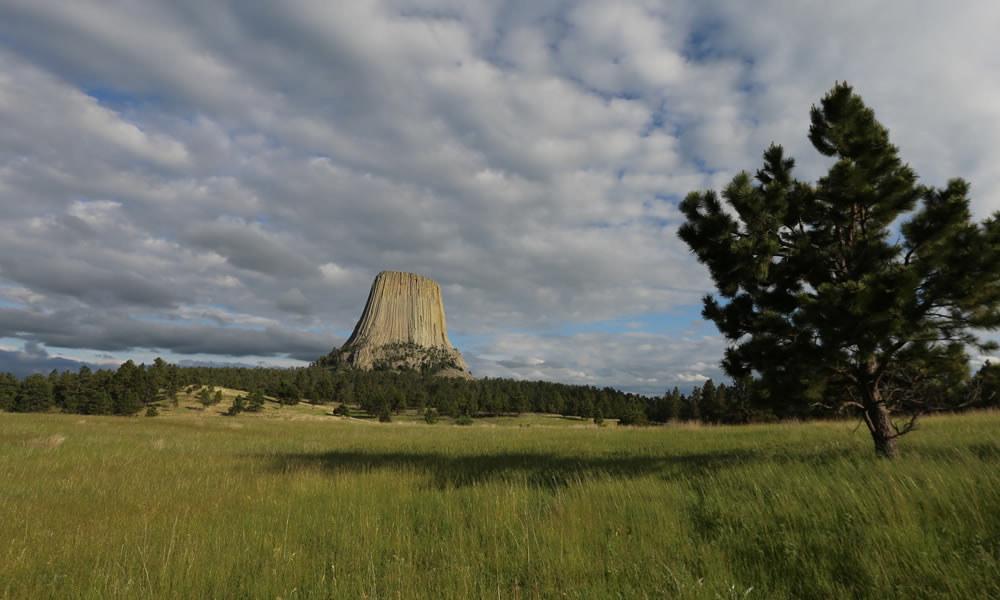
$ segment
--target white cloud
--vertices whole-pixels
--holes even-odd
[[[978,216],[1000,209],[1000,153],[990,141],[1000,136],[1000,45],[992,29],[1000,10],[993,2],[964,2],[961,9],[923,1],[902,12],[894,5],[852,1],[818,6],[771,2],[740,4],[512,0],[504,2],[331,2],[300,0],[282,3],[124,2],[16,0],[0,4],[0,289],[6,303],[69,320],[75,348],[99,347],[119,329],[135,328],[131,315],[223,330],[269,328],[301,333],[351,331],[377,271],[396,268],[424,273],[442,283],[450,331],[477,341],[466,350],[483,374],[546,378],[648,389],[717,375],[722,342],[662,335],[647,315],[688,311],[711,286],[707,275],[676,237],[678,199],[693,189],[718,188],[740,169],[754,170],[771,140],[787,145],[805,177],[815,177],[825,161],[807,146],[808,110],[836,80],[849,80],[875,110],[925,184],[941,185],[953,175],[970,179]],[[181,336],[141,328],[148,338],[200,356],[204,349],[180,343]],[[618,331],[596,334],[578,331],[582,325],[606,320],[630,321]],[[47,336],[45,322],[31,320],[22,341]],[[240,346],[264,352],[259,339],[247,333]],[[295,347],[297,355],[321,345],[317,337]],[[80,315],[94,315],[101,327],[83,328]]]

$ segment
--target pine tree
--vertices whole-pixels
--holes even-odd
[[[254,388],[250,393],[247,399],[245,412],[261,412],[263,408],[265,401],[264,395],[259,388]]]
[[[14,408],[17,395],[21,385],[15,376],[9,373],[0,373],[0,411],[10,411]]]
[[[901,161],[884,128],[848,84],[838,84],[811,112],[810,141],[820,153],[837,161],[813,186],[792,178],[794,162],[775,144],[764,153],[764,167],[754,177],[740,172],[722,192],[728,211],[714,191],[691,192],[680,206],[687,219],[678,234],[710,271],[720,298],[705,296],[703,317],[713,321],[730,343],[723,362],[724,371],[735,378],[757,372],[774,400],[804,407],[843,394],[862,415],[879,455],[897,457],[896,438],[913,429],[918,415],[943,401],[941,380],[967,371],[966,345],[974,345],[983,351],[997,346],[979,341],[973,330],[992,330],[1000,326],[1000,213],[980,223],[971,222],[967,183],[953,178],[943,190],[918,185],[916,173]],[[906,216],[896,236],[893,225]]]
[[[701,417],[703,421],[711,423],[718,422],[719,417],[721,416],[717,410],[717,389],[712,379],[707,379],[703,385],[701,391]]]
[[[143,405],[138,393],[132,389],[125,389],[117,392],[112,404],[112,413],[120,415],[134,415],[142,409]]]
[[[690,395],[683,399],[682,404],[682,408],[680,416],[682,421],[700,421],[701,417],[701,388],[695,385]]]
[[[232,404],[225,414],[229,416],[233,416],[237,415],[242,412],[246,409],[246,397],[242,395],[237,395],[234,399]]]
[[[681,419],[683,397],[680,392],[678,387],[675,386],[666,397],[667,404],[666,411],[667,421],[676,422]]]
[[[276,395],[281,405],[295,405],[299,403],[302,397],[300,389],[297,386],[286,379],[279,384],[277,393]]]
[[[214,399],[213,390],[207,387],[202,387],[198,392],[196,397],[199,403],[203,405],[203,410],[207,408],[214,403]]]
[[[510,411],[518,415],[523,412],[527,412],[530,408],[528,402],[527,397],[522,388],[515,383],[510,398]]]
[[[40,374],[33,374],[26,377],[21,384],[13,406],[14,410],[18,412],[37,412],[47,410],[52,404],[52,387],[47,377]]]
[[[973,380],[972,385],[975,393],[976,407],[995,407],[1000,406],[1000,365],[986,361],[977,373]]]

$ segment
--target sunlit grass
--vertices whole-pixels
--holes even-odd
[[[355,419],[194,418],[189,415],[131,418],[0,414],[0,598],[214,597],[295,598],[660,598],[999,598],[1000,590],[1000,413],[926,419],[923,429],[902,440],[902,461],[876,460],[865,432],[845,423],[687,428],[545,427],[545,417],[532,415],[468,427],[410,421],[386,425]]]

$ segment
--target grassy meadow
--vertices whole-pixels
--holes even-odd
[[[865,430],[846,423],[724,427],[601,428],[539,414],[456,427],[447,421],[427,426],[414,414],[390,424],[329,417],[330,407],[267,407],[263,414],[222,417],[219,405],[200,412],[184,405],[153,418],[92,417],[54,414],[0,414],[0,598],[881,598],[1000,598],[1000,412],[929,418],[919,431],[901,440],[902,461],[877,460]]]

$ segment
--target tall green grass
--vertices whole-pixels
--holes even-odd
[[[903,460],[890,462],[875,458],[866,432],[841,423],[739,427],[634,429],[373,424],[330,420],[123,418],[0,414],[0,597],[7,598],[874,598],[1000,598],[1000,413],[928,418],[922,430],[902,439]]]

